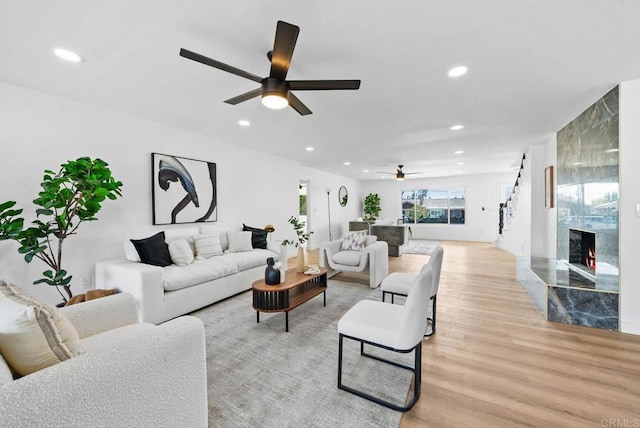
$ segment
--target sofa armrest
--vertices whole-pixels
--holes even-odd
[[[52,427],[125,426],[149,426],[166,427],[175,426],[206,427],[208,417],[205,336],[203,323],[195,317],[185,316],[165,323],[153,329],[123,340],[111,347],[94,353],[86,353],[9,383],[0,387],[0,427],[48,426]]]
[[[63,307],[59,311],[71,321],[78,333],[81,339],[106,331],[138,322],[138,318],[136,304],[134,297],[127,293],[122,293],[87,301],[82,303]]]
[[[331,258],[333,254],[335,254],[340,251],[343,240],[339,239],[340,240],[334,240],[320,246],[319,263],[322,267],[328,268],[332,262]]]
[[[157,323],[163,321],[162,314],[164,293],[163,276],[163,271],[161,267],[131,261],[123,259],[100,261],[96,263],[96,287],[101,288],[115,288],[122,292],[132,294],[136,302],[139,322]]]
[[[280,240],[276,240],[272,241],[270,239],[267,243],[267,249],[279,255],[279,261],[283,263],[286,267],[288,257],[287,256],[287,247],[282,245]]]
[[[384,241],[377,241],[367,246],[363,250],[363,256],[369,255],[369,264],[370,286],[371,288],[375,288],[388,276],[389,272],[388,253],[389,255],[388,247],[388,243]]]

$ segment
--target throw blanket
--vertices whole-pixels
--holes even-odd
[[[113,289],[106,290],[102,289],[97,289],[93,290],[90,290],[86,293],[77,295],[68,300],[65,306],[67,306],[98,298],[107,296],[115,294],[115,290]]]

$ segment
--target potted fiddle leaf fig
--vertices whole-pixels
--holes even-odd
[[[370,193],[365,197],[364,202],[364,220],[372,223],[376,220],[379,215],[381,210],[380,201],[378,194]]]
[[[82,157],[62,164],[58,172],[45,170],[40,192],[33,202],[36,206],[36,219],[31,222],[32,226],[24,228],[24,218],[18,217],[24,209],[15,209],[16,201],[0,202],[0,240],[15,240],[20,246],[17,251],[24,256],[25,261],[29,263],[35,258],[44,262],[49,268],[42,273],[43,278],[36,280],[34,284],[43,283],[55,287],[65,301],[73,296],[70,287],[72,277],[63,268],[63,242],[70,236],[76,234],[79,227],[83,222],[97,220],[96,214],[100,211],[103,202],[107,199],[114,200],[121,195],[122,183],[113,178],[106,162],[97,158]]]

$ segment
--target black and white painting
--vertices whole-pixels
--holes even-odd
[[[217,206],[216,163],[204,161],[156,153],[152,153],[152,191],[153,225],[217,221]]]

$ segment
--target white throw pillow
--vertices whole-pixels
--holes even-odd
[[[353,231],[348,233],[348,234],[344,239],[342,243],[341,250],[347,250],[362,251],[367,236],[367,232],[363,230],[364,231]]]
[[[24,294],[21,289],[0,279],[0,352],[8,365],[16,373],[24,376],[78,355],[83,352],[80,346],[80,341],[77,332],[69,320],[58,312],[56,308],[46,303]]]
[[[229,252],[235,253],[236,252],[250,251],[253,250],[251,241],[252,233],[249,231],[244,231],[240,232],[228,232],[229,246]]]
[[[169,243],[168,247],[172,262],[178,266],[184,266],[188,265],[192,263],[194,259],[194,255],[191,246],[185,238],[179,238]]]
[[[196,258],[200,260],[208,258],[215,256],[219,256],[223,254],[220,237],[220,233],[211,233],[209,234],[194,235],[193,238],[195,244],[196,250]]]

